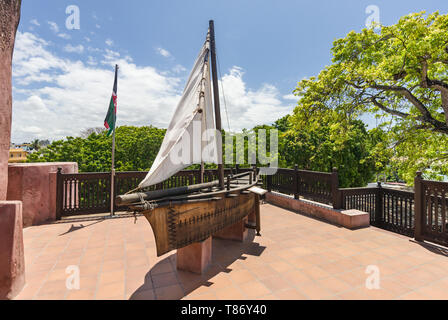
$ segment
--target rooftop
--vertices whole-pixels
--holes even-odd
[[[441,249],[419,244],[406,237],[373,227],[355,230],[349,230],[264,203],[261,207],[262,237],[254,237],[252,232],[250,240],[243,243],[225,240],[213,240],[213,264],[204,276],[176,270],[175,251],[156,258],[155,240],[150,225],[143,216],[101,220],[64,222],[24,228],[24,238],[26,269],[26,286],[15,299],[448,299],[448,254]],[[66,273],[66,268],[71,265],[79,266],[80,276],[80,290],[67,290],[66,281],[70,273]],[[380,289],[366,289],[366,281],[374,269],[379,271]]]

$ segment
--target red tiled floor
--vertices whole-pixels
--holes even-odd
[[[216,299],[448,299],[448,255],[437,254],[405,237],[373,227],[351,231],[266,204],[261,208],[262,220],[262,237],[254,237],[252,229],[250,239],[244,243],[222,240],[213,240],[213,264],[202,276],[176,270],[176,260],[174,251],[157,258],[154,238],[151,228],[144,217],[139,217],[134,225],[134,218],[110,219],[99,221],[60,223],[29,227],[24,230],[26,286],[15,299]],[[67,266],[79,266],[80,286],[79,291],[66,289]],[[368,266],[377,266],[379,273],[379,288],[367,289],[366,281],[369,276]],[[72,226],[79,227],[84,226],[73,231]]]
[[[244,294],[250,299],[254,299],[259,298],[264,295],[271,293],[271,292],[262,282],[256,281],[250,281],[252,282],[247,282],[240,285],[240,287]]]

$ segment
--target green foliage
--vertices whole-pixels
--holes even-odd
[[[401,127],[397,127],[389,133],[390,144],[394,146],[393,158],[387,171],[390,176],[390,172],[397,172],[398,176],[405,180],[411,185],[413,185],[415,174],[418,170],[424,172],[423,178],[431,180],[444,180],[448,175],[448,167],[447,163],[448,157],[448,136],[440,133],[432,133],[425,130],[419,129],[410,130],[403,136]]]
[[[80,172],[105,172],[110,171],[111,164],[112,137],[107,137],[105,132],[104,132],[90,134],[87,138],[73,137],[68,137],[64,140],[59,140],[55,141],[45,148],[40,149],[38,152],[32,153],[28,159],[29,162],[42,162],[73,161],[78,163]],[[116,144],[115,167],[117,171],[143,171],[149,169],[157,154],[163,139],[166,130],[153,127],[143,127],[121,126],[116,129]]]
[[[375,174],[385,163],[375,158],[371,151],[373,147],[382,141],[383,137],[381,130],[367,131],[362,121],[354,120],[344,123],[338,122],[329,117],[319,123],[308,125],[303,123],[296,116],[290,118],[290,129],[286,131],[282,137],[281,153],[287,166],[291,167],[297,164],[300,169],[327,172],[331,172],[332,168],[338,168],[341,187],[351,187],[364,186],[373,180]]]
[[[273,126],[261,125],[242,132],[247,136],[253,136],[256,142],[256,155],[258,151],[261,128],[266,131],[266,145],[267,157],[272,157],[270,142],[271,129],[279,130],[278,167],[291,167],[296,163],[302,169],[330,172],[333,167],[339,167],[342,186],[356,186],[363,185],[370,180],[375,169],[375,165],[368,151],[371,146],[381,139],[381,130],[373,134],[366,131],[361,121],[354,121],[343,138],[341,138],[341,128],[334,122],[321,123],[319,127],[301,126],[296,117],[288,116],[277,121]],[[84,138],[76,137],[68,137],[64,140],[55,141],[45,148],[40,149],[29,157],[29,162],[46,161],[52,162],[59,161],[73,161],[78,163],[80,172],[105,172],[110,171],[111,161],[111,148],[112,138],[106,136],[106,132],[96,131]],[[152,127],[143,127],[121,126],[116,130],[116,171],[142,171],[149,170],[158,152],[166,130]],[[246,138],[244,146],[245,164],[240,167],[247,167],[248,141]],[[257,166],[267,166],[266,161],[257,157]],[[215,164],[205,164],[205,169],[216,168]],[[200,165],[192,165],[187,169],[199,169]],[[236,159],[235,148],[232,159]]]
[[[375,173],[383,173],[395,179],[403,179],[411,185],[417,170],[423,170],[425,178],[442,179],[448,175],[448,16],[437,12],[427,15],[423,12],[404,16],[394,25],[381,27],[381,32],[377,33],[372,29],[365,29],[360,32],[351,32],[345,37],[334,42],[332,50],[333,57],[332,64],[321,71],[318,76],[300,81],[294,92],[299,100],[293,114],[277,120],[272,126],[259,126],[247,131],[243,131],[243,135],[254,136],[256,140],[261,139],[257,129],[266,129],[267,150],[270,150],[269,139],[272,129],[279,130],[279,151],[278,166],[291,168],[295,163],[302,169],[330,172],[333,167],[338,167],[342,187],[362,186],[373,180]],[[28,161],[77,161],[81,172],[110,171],[111,138],[107,138],[104,133],[94,130],[85,139],[69,137],[65,140],[59,140],[31,155]],[[160,147],[165,130],[149,127],[123,127],[117,128],[116,168],[121,171],[149,169]],[[380,119],[381,125],[369,131],[359,118],[363,114],[373,115]],[[246,162],[248,145],[246,140],[245,145]]]
[[[294,92],[300,98],[294,113],[296,121],[306,121],[311,128],[331,116],[342,126],[366,113],[375,115],[387,121],[387,138],[377,146],[373,146],[379,160],[389,155],[395,162],[382,170],[394,170],[409,183],[412,183],[416,170],[422,170],[434,177],[433,172],[437,171],[442,174],[448,170],[448,164],[446,155],[448,127],[448,15],[441,15],[437,12],[427,15],[422,12],[404,16],[394,25],[382,27],[380,34],[371,29],[365,29],[360,32],[350,32],[346,37],[335,41],[332,48],[333,63],[322,70],[318,76],[300,81]],[[428,150],[415,150],[423,147]],[[384,141],[388,141],[389,145],[384,145]]]

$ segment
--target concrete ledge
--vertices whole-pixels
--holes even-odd
[[[354,229],[366,227],[370,226],[370,218],[368,213],[356,210],[337,210],[328,205],[319,203],[312,201],[300,199],[295,199],[291,196],[281,194],[274,192],[266,193],[265,199],[268,203],[290,210],[309,216],[313,217],[350,229]]]
[[[58,168],[61,167],[63,173],[78,173],[78,166],[76,162],[50,162],[48,163],[10,163],[8,169],[8,181],[7,200],[18,200],[23,202],[23,226],[26,227],[39,224],[50,221],[56,220],[56,173]]]
[[[14,298],[23,288],[25,284],[25,272],[24,249],[23,240],[22,217],[22,203],[19,201],[0,201],[0,298],[1,300]]]
[[[358,210],[351,209],[349,210],[345,210],[341,211],[340,222],[341,225],[350,229],[353,229],[367,227],[370,225],[370,218],[369,213],[360,211]]]

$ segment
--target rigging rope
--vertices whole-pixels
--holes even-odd
[[[228,127],[229,133],[231,132],[230,124],[228,114],[227,106],[226,101],[223,84],[222,77],[222,76],[219,59],[218,51],[215,47],[215,49],[217,60],[218,73],[219,77],[221,80],[221,88],[222,94],[225,110]]]

